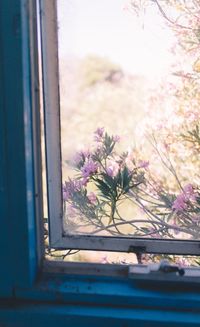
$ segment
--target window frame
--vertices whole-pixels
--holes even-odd
[[[4,207],[1,217],[2,231],[1,236],[1,248],[9,250],[4,253],[1,252],[1,259],[4,264],[3,269],[1,269],[1,280],[7,282],[1,283],[1,287],[6,288],[5,295],[13,294],[13,289],[14,285],[18,287],[29,286],[34,282],[37,273],[38,263],[41,259],[41,247],[36,247],[36,207],[37,199],[33,155],[33,126],[32,113],[37,111],[33,109],[34,101],[33,99],[38,91],[36,84],[32,89],[37,74],[31,74],[31,68],[35,67],[31,61],[31,50],[30,40],[34,40],[33,35],[30,34],[31,26],[37,27],[34,23],[34,6],[35,2],[31,3],[28,1],[21,1],[13,1],[12,6],[9,1],[1,1],[0,15],[1,27],[0,31],[1,53],[1,79],[2,83],[1,92],[2,104],[1,102],[2,126],[3,137],[2,152],[4,161],[2,166],[1,175],[4,179],[4,184],[1,189],[1,197]],[[13,272],[13,265],[15,268]]]
[[[50,247],[57,249],[61,249],[104,251],[110,251],[130,253],[168,254],[183,255],[200,255],[200,240],[163,239],[165,240],[152,238],[111,236],[77,235],[67,234],[63,232],[62,221],[63,212],[62,199],[62,168],[61,145],[60,116],[59,70],[58,49],[58,38],[57,31],[58,27],[57,18],[57,8],[56,1],[48,0],[41,0],[41,31],[42,39],[41,43],[42,53],[43,77],[44,114],[45,128],[46,156],[48,203],[49,221],[49,229]]]
[[[29,323],[40,327],[47,323],[49,327],[56,325],[60,327],[65,326],[67,322],[77,327],[83,327],[94,323],[97,327],[106,322],[111,326],[120,327],[124,324],[128,326],[165,326],[170,323],[170,326],[198,326],[200,319],[199,309],[200,305],[199,280],[194,284],[180,280],[179,288],[176,282],[170,281],[149,283],[136,281],[123,276],[114,277],[96,276],[93,271],[89,277],[83,270],[78,277],[71,269],[66,275],[62,266],[59,271],[52,261],[51,270],[45,272],[45,262],[41,245],[43,233],[37,231],[41,224],[40,208],[41,195],[38,191],[41,179],[41,168],[37,167],[40,155],[38,148],[34,154],[34,148],[36,144],[33,115],[38,111],[37,105],[38,101],[37,72],[32,55],[34,35],[31,31],[31,24],[35,25],[36,20],[35,9],[35,1],[23,0],[12,0],[12,4],[7,0],[2,0],[0,4],[0,45],[3,50],[0,54],[1,59],[0,64],[0,128],[0,152],[3,159],[0,163],[0,225],[0,247],[6,251],[0,251],[1,266],[0,273],[0,324],[10,327],[25,327]]]

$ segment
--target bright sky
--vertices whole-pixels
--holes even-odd
[[[167,70],[172,60],[172,56],[168,50],[173,41],[170,32],[164,28],[163,21],[160,16],[155,10],[151,10],[146,17],[144,29],[138,19],[132,14],[123,9],[126,0],[58,0],[59,42],[59,48],[60,56],[73,55],[80,57],[90,54],[95,54],[108,57],[114,62],[119,64],[127,71],[148,76],[155,77],[163,75]]]

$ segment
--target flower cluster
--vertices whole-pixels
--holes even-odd
[[[98,171],[98,167],[97,163],[96,163],[91,159],[89,157],[89,159],[85,161],[83,167],[81,168],[81,172],[84,179],[86,179],[90,176]]]
[[[173,204],[172,209],[173,209],[177,212],[182,211],[187,209],[189,205],[190,205],[196,200],[197,196],[197,195],[194,188],[192,184],[187,184],[183,189],[183,190],[177,197]]]
[[[95,142],[88,151],[82,151],[75,155],[73,162],[77,173],[75,177],[65,182],[63,186],[63,197],[66,213],[69,212],[66,207],[71,206],[76,209],[77,215],[79,215],[85,224],[93,224],[108,231],[110,225],[116,218],[121,219],[118,209],[118,205],[127,200],[131,192],[136,192],[139,187],[144,181],[144,173],[149,164],[146,160],[136,160],[128,153],[116,154],[116,146],[120,139],[118,135],[111,136],[106,133],[103,128],[98,128],[94,134],[94,138]],[[103,224],[102,219],[106,222]]]
[[[199,199],[199,194],[197,188],[190,183],[182,187],[179,181],[179,188],[181,192],[177,195],[166,189],[166,185],[164,181],[158,179],[151,170],[152,164],[147,160],[140,157],[136,149],[121,153],[117,153],[116,146],[120,138],[116,136],[111,136],[107,134],[103,128],[98,128],[94,134],[95,143],[86,151],[82,151],[75,155],[74,163],[76,174],[74,178],[65,182],[63,186],[63,196],[66,219],[70,219],[69,216],[77,221],[77,232],[80,232],[79,226],[90,226],[94,234],[102,231],[112,235],[118,234],[126,236],[129,229],[129,235],[139,236],[175,238],[181,232],[190,237],[196,237],[198,230],[200,234],[199,218],[200,214]],[[177,179],[176,173],[169,166],[169,172]],[[126,212],[132,212],[132,218],[126,219]],[[190,222],[190,228],[188,228],[188,222]]]

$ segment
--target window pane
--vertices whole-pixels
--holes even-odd
[[[86,235],[161,238],[198,240],[200,230],[200,210],[198,160],[200,142],[199,125],[199,60],[197,56],[198,38],[194,18],[199,6],[190,1],[190,16],[186,5],[181,9],[168,3],[163,6],[164,16],[158,7],[150,1],[146,8],[139,8],[138,1],[131,1],[127,7],[122,0],[77,0],[71,1],[57,0],[58,18],[59,63],[60,91],[61,129],[63,199],[64,212],[63,217],[63,230],[65,235]],[[181,21],[176,21],[182,11]]]

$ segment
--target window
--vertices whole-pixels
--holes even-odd
[[[188,288],[180,281],[180,288],[169,283],[165,280],[163,289],[160,282],[146,284],[133,281],[128,278],[123,278],[127,265],[120,265],[121,275],[116,278],[96,276],[87,276],[90,265],[82,265],[81,276],[75,276],[69,265],[58,272],[54,261],[52,265],[51,275],[43,270],[44,266],[42,248],[40,241],[40,234],[41,212],[41,193],[40,189],[41,175],[39,141],[36,137],[40,136],[38,118],[38,101],[37,52],[36,10],[35,6],[36,2],[24,0],[12,0],[12,7],[9,1],[3,0],[0,3],[0,43],[1,47],[0,56],[0,127],[0,154],[0,192],[0,233],[1,257],[0,282],[0,326],[21,327],[29,325],[65,326],[68,321],[75,326],[102,325],[123,326],[167,326],[194,326],[199,325],[199,294],[198,287],[192,283],[187,283]],[[107,265],[94,265],[97,272],[101,270],[102,275],[106,273]],[[68,270],[68,276],[60,273]],[[114,271],[117,265],[111,265]],[[80,270],[79,264],[76,270]]]
[[[142,253],[165,255],[175,255],[198,256],[200,252],[199,241],[199,204],[198,175],[191,173],[197,163],[196,151],[199,147],[198,106],[198,98],[193,98],[193,104],[188,103],[199,87],[198,73],[194,61],[194,56],[189,57],[190,62],[187,67],[188,56],[178,65],[184,49],[167,52],[166,47],[170,48],[175,42],[169,26],[163,25],[162,8],[155,4],[146,9],[151,12],[147,17],[147,26],[132,33],[134,38],[138,32],[143,40],[133,39],[137,46],[143,42],[145,51],[150,50],[148,57],[143,56],[143,71],[138,70],[140,51],[134,56],[135,67],[128,56],[126,70],[107,58],[88,54],[88,45],[95,33],[99,44],[92,44],[90,52],[99,47],[101,52],[107,47],[109,52],[108,38],[101,42],[109,28],[114,34],[114,27],[119,26],[119,30],[113,36],[113,52],[119,51],[124,34],[124,22],[120,13],[122,1],[110,2],[105,15],[103,2],[96,1],[90,7],[87,0],[84,7],[79,1],[72,2],[58,1],[41,1],[42,68],[43,72],[45,135],[46,149],[50,246],[56,249],[108,251],[136,253],[139,261]],[[80,119],[80,112],[76,114],[77,107],[82,105],[81,110],[89,111],[95,103],[103,108],[103,101],[107,102],[104,109],[109,112],[108,103],[112,108],[106,119],[118,129],[132,129],[129,123],[138,125],[131,137],[139,139],[136,133],[141,132],[142,124],[139,116],[143,110],[143,121],[146,114],[140,99],[144,99],[146,108],[150,104],[155,112],[152,116],[148,110],[147,125],[155,124],[147,141],[151,143],[152,153],[145,142],[139,142],[139,148],[146,147],[144,152],[138,151],[137,147],[130,149],[131,143],[125,148],[117,148],[119,139],[117,130],[117,135],[108,134],[104,126],[90,123],[90,113],[87,113],[83,133],[80,124],[69,124],[72,119]],[[78,134],[85,133],[92,125],[95,129],[96,147],[90,154],[89,146],[74,159],[71,151],[78,148],[74,131]],[[176,9],[170,6],[163,9],[167,16],[175,25]],[[73,85],[75,78],[73,74],[77,74],[78,66],[85,78],[84,82],[79,80],[78,85]],[[73,57],[69,50],[70,46],[81,55],[83,59]],[[72,77],[66,82],[69,89],[64,96],[64,81],[68,73]],[[187,162],[191,153],[194,159],[190,166],[184,168],[183,161]],[[157,53],[165,58],[159,64],[154,57]],[[137,96],[139,113],[131,104]],[[137,1],[132,1],[131,8],[138,13]],[[77,88],[81,90],[75,101],[70,92],[78,93]],[[120,112],[116,120],[113,106],[117,107]],[[62,51],[68,51],[66,61],[62,60]],[[106,118],[100,118],[98,109],[96,121],[103,122]],[[132,63],[134,74],[126,71]],[[126,96],[125,102],[111,104]],[[190,24],[187,15],[184,13],[184,23]],[[149,156],[154,156],[155,164],[149,161]],[[183,28],[182,23],[178,24],[172,28]],[[88,134],[78,140],[88,140]],[[123,45],[131,44],[129,37]],[[157,109],[162,104],[164,113]],[[127,30],[136,27],[127,24]],[[76,160],[76,167],[72,168],[73,160]],[[129,142],[131,135],[127,133],[126,137]],[[70,149],[63,142],[72,144]],[[63,30],[64,21],[68,29]],[[149,75],[147,79],[144,71],[148,71]],[[152,68],[158,68],[154,75]],[[154,39],[159,37],[159,45]],[[189,71],[193,62],[192,74]],[[127,15],[125,19],[134,20]],[[167,38],[162,43],[160,38]],[[95,29],[91,33],[93,23]],[[171,69],[176,62],[177,67]],[[149,25],[152,29],[148,34]],[[62,38],[65,32],[66,40]],[[156,77],[159,82],[153,82]],[[153,166],[152,173],[149,166]],[[153,40],[153,45],[148,44]],[[152,24],[153,18],[156,23]],[[107,95],[102,94],[107,91]]]

